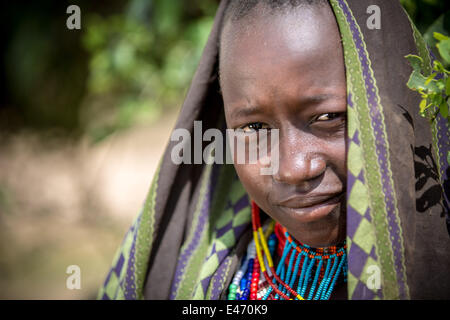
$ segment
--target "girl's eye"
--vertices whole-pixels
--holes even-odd
[[[256,123],[251,123],[244,126],[240,128],[244,133],[249,133],[263,129],[268,129],[268,125],[265,124],[260,122],[254,122]]]
[[[328,121],[333,120],[343,115],[340,113],[326,113],[318,116],[313,120],[318,121]]]

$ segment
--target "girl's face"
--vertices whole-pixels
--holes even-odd
[[[254,13],[237,22],[228,21],[224,27],[221,43],[220,61],[221,83],[227,126],[233,129],[243,129],[251,134],[260,129],[279,129],[279,171],[272,175],[260,175],[261,164],[235,164],[238,175],[251,198],[271,217],[287,228],[288,232],[301,242],[316,247],[332,245],[345,239],[346,143],[346,83],[343,53],[337,24],[330,7],[324,6],[319,7],[303,6],[285,13],[266,14]]]

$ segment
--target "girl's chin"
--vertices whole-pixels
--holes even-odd
[[[339,219],[339,204],[321,219],[305,219],[308,221],[303,223],[303,219],[289,219],[290,221],[279,222],[287,228],[289,234],[303,244],[305,244],[315,248],[333,246],[343,242],[345,239],[345,226],[340,228],[339,226],[341,219]]]
[[[298,241],[303,244],[305,244],[311,247],[316,248],[327,247],[336,245],[340,243],[342,241],[339,241],[338,237],[335,232],[329,232],[331,233],[319,235],[315,237],[314,236],[308,237],[307,238],[300,235],[295,235],[291,233],[290,234]]]

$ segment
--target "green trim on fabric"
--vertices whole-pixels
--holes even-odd
[[[136,295],[137,299],[144,299],[144,288],[150,253],[152,249],[153,242],[155,215],[155,207],[157,192],[160,171],[162,160],[161,160],[158,166],[145,203],[139,225],[135,247],[135,273]]]
[[[221,166],[218,181],[216,186],[216,190],[211,207],[208,225],[209,226],[208,231],[209,237],[203,237],[202,242],[202,248],[201,253],[195,261],[196,263],[195,267],[196,273],[196,284],[193,288],[192,298],[198,300],[205,299],[204,294],[205,288],[202,287],[201,280],[213,274],[217,267],[219,262],[216,255],[209,257],[207,261],[204,260],[209,256],[216,238],[215,233],[211,237],[211,233],[217,223],[218,218],[220,221],[220,213],[223,213],[223,209],[225,201],[226,195],[231,184],[233,175],[232,175],[227,172],[228,166]],[[222,224],[225,225],[232,217],[232,215],[227,215],[227,220]],[[225,215],[221,215],[223,219]]]
[[[217,236],[217,229],[231,223],[233,227],[250,221],[250,214],[249,207],[242,208],[236,215],[232,208],[225,209],[226,204],[229,202],[233,204],[244,196],[246,192],[239,180],[236,179],[235,168],[231,165],[222,166],[217,186],[210,213],[210,231],[214,230],[213,234],[209,236],[209,245],[205,259],[199,267],[199,274],[197,287],[194,293],[193,299],[211,299],[211,293],[214,282],[209,280],[208,288],[202,288],[202,280],[214,276],[219,266],[220,262],[217,255],[218,251],[230,249],[235,245],[236,241],[232,228],[220,237]],[[240,217],[240,223],[236,224],[236,217]],[[247,219],[241,217],[246,213]],[[212,253],[214,248],[216,253]],[[206,290],[206,296],[203,294]],[[223,277],[220,281],[223,281]]]
[[[370,211],[376,234],[376,253],[382,268],[382,274],[384,278],[382,290],[384,299],[399,298],[399,292],[396,272],[394,264],[394,255],[389,233],[389,225],[387,217],[385,198],[382,187],[383,183],[377,157],[376,148],[376,142],[370,116],[370,111],[366,95],[363,74],[356,48],[350,28],[346,18],[339,5],[335,0],[330,1],[339,25],[343,41],[345,63],[347,71],[347,78],[348,94],[352,94],[354,102],[354,107],[358,114],[360,138],[364,159],[364,177],[368,187]],[[363,35],[352,13],[352,16],[362,40]],[[396,222],[401,230],[397,208],[396,210]],[[375,80],[369,58],[369,69],[373,79]],[[393,186],[392,175],[388,166],[388,175]],[[403,256],[402,260],[404,279],[406,279]],[[363,47],[367,56],[369,55],[363,39]],[[393,194],[394,203],[396,203],[395,188]],[[383,130],[386,137],[386,130],[383,121]],[[375,92],[379,101],[379,93]],[[387,148],[389,141],[385,141]],[[373,87],[377,88],[375,82]],[[403,254],[403,243],[401,243],[402,247]],[[400,234],[400,242],[402,238]]]
[[[219,287],[216,289],[221,292],[225,289],[225,281],[227,278],[231,268],[230,268],[232,264],[232,259],[229,255],[228,257],[226,257],[224,262],[225,266],[224,267],[225,269],[223,274],[219,275],[220,279],[211,281],[211,286],[210,284],[207,291],[206,298],[207,300],[211,300],[212,291],[213,287],[215,284],[215,282],[219,282]]]
[[[199,261],[202,262],[208,245],[205,242],[205,230],[208,230],[209,226],[209,221],[206,221],[201,233],[199,244],[190,257],[182,273],[178,289],[176,293],[175,299],[191,299],[192,297],[193,291],[197,282],[198,266]],[[196,207],[192,221],[192,226],[190,226],[188,237],[180,251],[181,253],[185,251],[194,239],[195,234],[197,230],[199,222],[199,217],[201,213],[206,193],[207,193],[213,166],[211,165],[206,165],[205,171],[204,171]]]

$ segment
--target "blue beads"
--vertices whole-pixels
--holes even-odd
[[[281,268],[281,273],[279,274],[281,281],[285,282],[285,269],[284,262]],[[278,287],[278,288],[281,292],[286,293],[286,290],[282,284],[281,282]],[[277,300],[278,298],[278,293],[276,296]]]
[[[248,261],[247,266],[245,273],[240,281],[240,285],[239,287],[241,292],[243,292],[246,288],[250,288],[252,272],[253,272],[254,258],[250,258]]]
[[[250,294],[250,290],[247,288],[245,288],[242,294],[242,298],[241,296],[240,300],[248,300]]]
[[[334,274],[333,280],[325,296],[326,299],[328,300],[330,296],[335,284],[337,279],[339,276],[343,264],[345,259],[344,258],[346,257],[342,257],[335,275]]]
[[[307,256],[305,253],[304,257],[305,255],[304,261],[302,266],[302,270],[298,284],[297,291],[298,294],[300,294],[302,286],[303,286],[304,277],[305,275],[309,260],[308,254]]]
[[[337,266],[338,256],[337,258],[334,254],[333,256],[333,260],[334,260],[332,268],[330,274],[330,276],[325,279],[325,284],[323,288],[323,291],[321,296],[321,300],[327,300],[327,297],[328,287],[335,271]]]
[[[243,291],[247,286],[247,279],[248,278],[244,277],[241,279],[240,286],[240,290]]]
[[[266,301],[270,297],[277,299],[284,299],[280,295],[275,293],[274,289],[289,297],[293,297],[290,291],[285,287],[287,286],[291,288],[304,298],[310,300],[319,300],[329,299],[338,280],[346,282],[348,269],[346,251],[345,245],[339,248],[333,247],[316,249],[303,244],[296,243],[286,231],[286,242],[284,246],[282,254],[275,271],[278,276],[281,283],[271,276],[271,269],[267,270],[269,275],[272,279],[274,287],[270,286],[260,289],[257,294],[259,298]],[[235,275],[229,287],[228,299],[233,300],[248,300],[255,287],[251,289],[252,284],[253,270],[256,259],[256,254],[254,242],[251,242],[247,249],[247,255],[240,268]],[[276,234],[272,233],[267,240],[269,251],[273,258],[276,253],[276,248],[278,240]]]
[[[328,279],[330,268],[331,263],[331,259],[327,259],[327,263],[326,268],[323,279],[322,280],[320,284],[315,297],[314,296],[314,300],[318,300],[321,295],[321,293],[323,289],[327,279]]]
[[[302,287],[300,293],[301,296],[303,297],[305,294],[310,278],[310,274],[313,266],[315,262],[315,257],[312,257],[307,269],[305,276],[304,283],[303,281]]]
[[[290,257],[289,262],[289,263],[286,276],[286,283],[288,283],[290,282],[290,278],[292,273],[292,267],[294,259],[296,255],[295,247],[291,246],[292,248]]]
[[[303,255],[299,254],[298,253],[297,258],[295,265],[294,271],[290,280],[289,285],[291,287],[293,287],[293,285],[298,273],[300,263],[302,256]]]
[[[269,251],[272,257],[273,256],[274,256],[275,251],[276,247],[277,241],[276,235],[273,233],[269,238],[268,243]]]
[[[323,261],[324,260],[320,259],[317,267],[314,279],[309,293],[308,300],[311,300],[313,297],[314,292],[317,285],[317,283],[320,271],[322,266]]]
[[[269,296],[273,289],[272,287],[269,287],[267,291],[262,300],[267,300]]]

